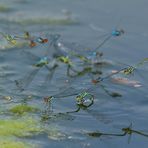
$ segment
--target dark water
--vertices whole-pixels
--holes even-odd
[[[52,79],[49,83],[44,83],[48,70],[45,68],[41,69],[32,82],[23,92],[20,92],[15,85],[14,81],[22,78],[29,74],[33,69],[34,60],[21,51],[31,51],[34,55],[43,56],[49,46],[48,44],[43,44],[31,49],[28,47],[18,47],[10,48],[9,44],[5,43],[1,36],[0,67],[0,86],[1,106],[1,119],[5,119],[11,116],[4,113],[10,108],[24,101],[27,95],[33,95],[32,99],[28,99],[27,104],[38,107],[43,112],[47,107],[42,98],[59,93],[67,88],[65,93],[70,94],[76,90],[79,92],[85,88],[94,87],[90,92],[96,97],[93,105],[86,109],[82,109],[78,112],[66,114],[66,112],[73,111],[77,109],[75,102],[75,96],[55,98],[52,102],[52,114],[50,111],[47,121],[41,121],[41,112],[34,113],[30,113],[29,116],[33,116],[39,120],[41,127],[48,128],[49,132],[44,132],[40,134],[29,137],[17,137],[17,140],[35,144],[36,146],[45,148],[52,147],[74,148],[79,147],[83,148],[88,147],[94,148],[98,147],[105,148],[107,147],[116,148],[132,147],[137,148],[141,146],[147,148],[148,142],[148,137],[134,132],[125,134],[124,136],[115,136],[117,134],[123,134],[122,128],[126,128],[132,123],[131,129],[144,133],[148,133],[148,120],[147,115],[148,111],[147,76],[147,63],[136,71],[129,79],[132,80],[140,81],[142,86],[137,88],[131,86],[113,83],[110,79],[103,81],[101,85],[105,85],[108,90],[121,93],[123,97],[112,97],[105,93],[99,85],[92,86],[91,82],[90,75],[73,78],[66,77],[66,67],[63,63],[58,67]],[[8,9],[5,11],[0,11],[0,32],[12,34],[23,34],[24,31],[28,31],[34,35],[49,34],[60,34],[63,41],[70,43],[74,42],[88,48],[95,48],[103,38],[98,37],[104,34],[111,32],[116,26],[125,30],[125,34],[118,38],[112,38],[100,49],[104,54],[102,58],[109,63],[103,67],[99,68],[104,74],[109,73],[113,70],[125,67],[125,64],[133,65],[142,59],[147,57],[147,46],[148,30],[147,32],[148,21],[146,15],[148,13],[147,6],[148,2],[146,0],[136,1],[133,0],[129,1],[114,0],[110,1],[104,0],[77,0],[73,1],[67,0],[31,0],[14,0],[10,1],[6,0],[1,0],[0,5],[5,5]],[[95,136],[91,136],[87,133],[102,132],[100,137]],[[14,102],[10,103],[3,96],[11,96]],[[49,130],[53,125],[57,131],[55,135]],[[69,15],[64,13],[70,13],[70,22],[67,18]],[[53,24],[53,19],[60,20]],[[106,133],[115,135],[104,135]],[[0,140],[3,137],[0,133]],[[124,64],[119,66],[119,62]],[[130,141],[128,140],[131,135]]]

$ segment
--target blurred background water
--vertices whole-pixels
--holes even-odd
[[[109,66],[104,69],[107,73],[116,66],[119,62],[131,65],[137,63],[142,59],[147,57],[148,20],[146,16],[148,12],[147,6],[148,2],[145,0],[138,1],[138,0],[123,1],[119,0],[74,0],[76,1],[68,0],[0,0],[0,32],[11,34],[23,34],[24,31],[28,31],[34,35],[51,34],[60,34],[63,41],[77,43],[91,49],[96,48],[103,39],[98,37],[106,33],[110,33],[114,28],[124,29],[125,33],[124,35],[118,38],[112,38],[100,49],[104,54],[103,59],[110,62]],[[88,136],[86,133],[90,132],[121,133],[121,129],[127,127],[132,123],[133,127],[132,128],[136,130],[142,130],[147,133],[148,126],[148,120],[147,115],[148,111],[147,76],[147,64],[141,68],[130,78],[142,82],[142,87],[137,88],[121,85],[117,85],[106,79],[103,83],[109,90],[120,92],[123,96],[120,98],[113,98],[109,96],[98,86],[94,87],[93,93],[95,97],[95,102],[93,106],[85,110],[70,114],[65,114],[57,115],[48,119],[45,125],[50,128],[51,123],[55,125],[59,132],[57,136],[42,134],[24,139],[30,143],[34,143],[40,147],[46,148],[51,147],[57,148],[58,147],[68,148],[79,147],[89,147],[93,148],[100,147],[122,148],[127,147],[132,147],[137,148],[141,146],[147,148],[148,142],[147,137],[132,133],[131,141],[128,144],[128,135],[124,136],[102,136],[98,138]],[[25,55],[22,54],[22,50],[31,50],[27,47],[5,49],[5,45],[3,42],[3,36],[0,39],[1,48],[0,55],[0,96],[12,96],[15,101],[23,101],[24,96],[32,94],[36,96],[36,98],[28,101],[30,104],[38,107],[42,110],[44,110],[44,104],[42,98],[44,96],[56,94],[65,87],[67,87],[65,70],[65,66],[63,65],[57,70],[51,82],[46,88],[40,86],[48,71],[44,69],[39,73],[26,91],[21,93],[17,91],[14,81],[23,77],[32,70],[31,65],[34,61]],[[71,96],[66,98],[58,99],[53,100],[52,104],[54,113],[74,110],[76,109],[74,97]],[[78,90],[84,88],[91,87],[89,76],[85,76],[77,79],[72,79],[72,87]],[[39,45],[30,51],[38,56],[43,54],[48,45]],[[1,99],[1,105],[2,110],[9,109],[13,105],[4,104],[5,100]],[[35,117],[40,118],[40,113],[36,113]],[[7,115],[2,115],[1,119],[7,118]]]

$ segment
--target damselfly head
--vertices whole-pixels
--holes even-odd
[[[122,128],[122,132],[123,131],[128,134],[132,134],[132,129],[129,127],[125,128]]]
[[[98,79],[93,79],[92,82],[94,84],[96,84],[102,81],[104,79],[100,77],[96,78]]]
[[[94,84],[97,84],[98,82],[99,81],[94,79],[90,81]]]
[[[30,46],[31,48],[36,46],[36,44],[32,39],[30,42]]]
[[[113,30],[111,34],[113,34],[111,35],[115,37],[120,36],[126,32],[122,29],[119,30]]]
[[[103,52],[99,52],[97,51],[95,52],[94,53],[93,51],[92,56],[96,57],[100,56],[98,57],[101,57],[103,56]]]
[[[52,96],[47,96],[43,98],[43,99],[45,103],[49,103],[53,98]]]
[[[44,39],[40,37],[39,37],[35,40],[39,43],[47,43],[48,41],[48,39],[44,38],[46,39]]]
[[[47,43],[48,41],[48,39],[46,38],[42,40],[43,43]]]
[[[27,39],[31,38],[30,37],[29,31],[28,33],[27,30],[24,34],[24,38]]]
[[[135,67],[131,66],[129,67],[124,70],[123,69],[123,73],[126,75],[129,75],[133,73],[135,69]]]

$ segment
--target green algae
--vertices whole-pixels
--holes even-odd
[[[77,22],[71,19],[63,18],[34,18],[32,19],[24,19],[20,20],[22,19],[18,20],[14,20],[16,24],[17,23],[23,25],[32,25],[36,24],[43,25],[69,25],[77,23]]]
[[[34,146],[33,145],[22,142],[16,140],[12,140],[8,139],[9,140],[0,140],[0,147],[3,148],[34,148]]]
[[[53,18],[47,17],[49,18],[11,18],[5,19],[7,18],[1,18],[0,21],[4,21],[8,23],[13,23],[21,25],[72,25],[79,24],[79,22],[77,20],[69,19],[62,17],[64,18]]]
[[[9,111],[13,113],[18,115],[22,115],[26,113],[33,113],[39,111],[39,109],[35,107],[24,104],[19,104],[21,105],[17,105],[11,108]]]
[[[0,120],[0,136],[14,136],[18,137],[31,136],[35,134],[37,134],[43,132],[43,130],[40,125],[38,121],[30,117],[31,118],[27,117],[24,117],[26,118],[14,119],[8,119]]]
[[[0,12],[7,12],[11,10],[10,8],[4,5],[0,4]]]
[[[57,140],[65,138],[65,134],[63,134],[59,131],[58,127],[50,125],[47,126],[41,123],[39,119],[36,119],[32,117],[24,116],[19,118],[14,118],[0,119],[0,147],[3,148],[30,148],[39,147],[39,145],[30,143],[29,141],[25,142],[24,143],[24,138],[29,138],[29,137],[41,134],[47,134],[48,138],[53,140]]]

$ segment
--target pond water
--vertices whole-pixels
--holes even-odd
[[[99,147],[104,148],[108,147],[113,148],[137,148],[141,146],[147,148],[148,144],[148,103],[147,84],[148,80],[147,75],[148,70],[147,65],[147,59],[142,66],[137,67],[133,74],[129,76],[125,76],[121,73],[108,78],[95,85],[91,82],[92,77],[95,78],[94,71],[88,70],[90,67],[102,72],[101,76],[103,78],[115,70],[119,70],[129,65],[133,66],[142,60],[147,57],[148,21],[146,17],[148,11],[147,7],[148,3],[146,0],[132,0],[128,1],[114,0],[109,1],[107,0],[43,0],[42,1],[36,0],[0,0],[0,82],[0,130],[3,130],[0,134],[0,144],[2,148],[11,147],[18,148],[27,147],[56,148],[60,147],[67,148],[73,148],[80,147],[85,148],[89,147],[94,148]],[[49,70],[55,62],[54,54],[55,46],[52,46],[52,41],[56,35],[60,35],[59,45],[62,49],[62,42],[68,50],[73,50],[86,56],[90,55],[94,49],[104,41],[105,37],[101,36],[107,33],[111,33],[112,29],[122,29],[126,32],[118,37],[112,37],[98,50],[104,53],[99,62],[105,64],[92,65],[84,72],[76,76],[71,77],[67,75],[67,64],[62,64],[58,58],[58,67]],[[30,45],[31,40],[17,39],[21,43],[15,44],[8,42],[5,38],[5,34],[9,34],[15,36],[23,36],[24,31],[28,31],[32,36],[43,36],[43,38],[48,38],[48,42],[44,44],[40,44],[39,42],[35,42],[36,46],[31,49]],[[85,90],[94,97],[94,102],[90,107],[86,107],[76,104],[76,97]],[[48,50],[49,64],[40,68],[33,66],[38,58],[46,55]],[[73,62],[74,68],[79,71],[83,69],[83,66],[75,55],[70,55]],[[48,98],[45,96],[53,96],[53,98]],[[20,85],[24,89],[20,90]],[[118,94],[111,94],[115,92]]]

